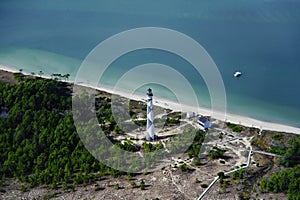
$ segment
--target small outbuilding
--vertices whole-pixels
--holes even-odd
[[[196,117],[196,113],[194,112],[187,112],[186,114],[186,118],[189,119]]]

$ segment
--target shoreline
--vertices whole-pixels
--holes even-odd
[[[159,98],[154,98],[154,106],[156,105],[163,108],[167,109],[171,109],[173,111],[190,112],[194,112],[198,114],[209,116],[217,120],[228,122],[248,127],[252,127],[257,128],[261,130],[266,130],[299,134],[300,134],[300,128],[295,127],[283,124],[276,123],[263,121],[259,120],[249,117],[236,114],[228,113],[224,113],[217,111],[213,111],[210,109],[198,106],[198,107],[180,104],[180,103],[165,99]],[[77,83],[77,85],[83,86],[91,88],[109,93],[113,95],[119,95],[126,98],[138,101],[145,101],[146,97],[141,95],[135,94],[131,94],[125,91],[117,90],[113,88],[105,87],[94,86],[87,83]],[[0,64],[0,70],[9,72],[13,73],[17,73],[19,72],[18,68],[5,66]],[[41,78],[52,78],[48,75],[42,75]],[[75,85],[75,81],[64,81],[70,83]],[[25,75],[30,75],[29,73],[21,72]]]

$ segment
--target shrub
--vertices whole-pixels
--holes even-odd
[[[211,159],[215,159],[222,158],[224,153],[225,153],[225,151],[221,149],[217,148],[214,149],[216,150],[212,150],[209,154],[208,157]]]
[[[143,179],[140,181],[140,186],[141,190],[144,190],[145,188],[145,183]]]
[[[118,190],[119,188],[119,184],[118,183],[114,185],[114,189]]]
[[[226,126],[232,130],[234,132],[241,132],[245,129],[243,127],[235,124],[233,124],[229,122],[228,123],[227,121]]]
[[[181,167],[179,167],[181,171],[185,171],[183,172],[188,171],[188,168],[186,164],[185,163],[181,165],[179,166]]]
[[[135,188],[136,186],[136,184],[133,180],[130,184],[132,188]]]

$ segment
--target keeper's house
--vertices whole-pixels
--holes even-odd
[[[197,125],[200,129],[205,130],[206,130],[211,127],[211,123],[207,117],[203,116],[201,116],[197,121]]]

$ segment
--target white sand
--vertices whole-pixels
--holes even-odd
[[[19,72],[19,69],[18,69],[14,67],[10,67],[3,65],[0,64],[0,69],[4,71],[15,73]]]
[[[154,105],[160,106],[161,107],[170,109],[174,111],[191,112],[195,112],[203,115],[210,116],[218,120],[234,123],[249,127],[253,127],[265,130],[269,130],[286,132],[291,133],[300,134],[300,128],[298,128],[282,124],[267,122],[262,121],[258,120],[248,117],[235,114],[228,113],[222,114],[223,113],[217,111],[213,111],[209,109],[201,107],[194,107],[186,105],[183,105],[179,103],[173,102],[169,100],[163,99],[155,99],[154,97]],[[110,93],[114,92],[114,93],[127,98],[136,100],[145,101],[143,100],[147,97],[141,97],[137,95],[131,95],[125,92],[119,91],[106,90],[106,92]],[[99,88],[100,90],[104,90],[103,88]]]
[[[211,110],[206,108],[200,107],[194,107],[186,105],[183,105],[179,103],[164,99],[160,99],[154,98],[154,105],[173,110],[173,111],[190,112],[195,112],[203,115],[210,116],[218,120],[229,122],[242,125],[249,127],[253,127],[265,130],[269,130],[285,132],[291,133],[300,134],[300,128],[298,128],[282,124],[267,122],[254,119],[249,117],[228,113],[224,114],[220,112]],[[115,94],[131,99],[139,101],[145,101],[146,97],[147,96],[143,96],[135,94],[131,94],[125,91],[117,90],[113,88],[105,87],[96,87],[91,85],[87,83],[79,83],[78,85],[89,87],[99,90],[104,91],[108,93]],[[5,65],[0,65],[0,69],[5,71],[12,72],[19,72],[19,70],[13,67],[3,66]],[[48,76],[42,76],[45,78],[51,78]],[[71,80],[67,82],[73,83]]]

